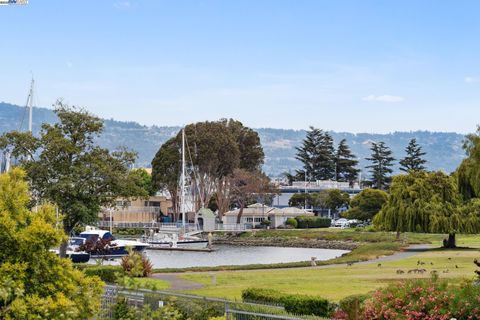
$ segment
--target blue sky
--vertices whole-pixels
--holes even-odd
[[[180,125],[196,121],[233,117],[252,127],[305,128],[311,125],[330,130],[356,132],[383,132],[421,130],[472,132],[480,121],[480,32],[480,1],[342,1],[303,0],[141,1],[92,1],[31,0],[27,6],[0,6],[0,100],[24,105],[32,70],[36,80],[37,102],[48,107],[59,97],[71,104],[83,106],[101,117],[135,121],[145,124]]]

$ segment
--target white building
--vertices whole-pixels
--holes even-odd
[[[313,213],[295,207],[277,208],[271,207],[258,203],[245,207],[243,211],[240,223],[253,225],[253,227],[261,225],[263,220],[270,220],[270,228],[276,228],[285,224],[286,220],[289,218],[295,218],[299,216],[312,216]],[[223,221],[226,224],[236,224],[238,215],[241,209],[236,209],[227,212],[224,214]]]

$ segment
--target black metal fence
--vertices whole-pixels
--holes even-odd
[[[288,314],[282,306],[268,305],[244,302],[179,293],[167,291],[154,291],[145,289],[131,290],[112,285],[106,285],[104,291],[101,304],[101,313],[98,318],[101,319],[113,319],[113,309],[120,297],[131,307],[138,308],[142,308],[147,305],[152,309],[155,310],[168,304],[172,305],[181,310],[184,314],[195,315],[194,319],[207,319],[210,317],[225,315],[226,319],[231,320],[316,320],[324,318],[312,316],[301,316]]]

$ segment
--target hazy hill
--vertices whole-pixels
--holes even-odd
[[[428,169],[439,169],[451,172],[457,167],[464,155],[462,148],[463,135],[455,133],[417,131],[415,132],[396,132],[388,134],[369,134],[365,133],[355,134],[344,132],[331,132],[336,142],[345,138],[355,154],[360,158],[362,170],[367,163],[364,158],[370,155],[370,142],[375,141],[383,141],[394,151],[394,156],[398,159],[404,156],[404,149],[410,139],[415,136],[427,153]],[[138,152],[139,157],[137,162],[137,166],[149,166],[152,158],[162,143],[177,133],[180,127],[151,126],[144,126],[134,122],[122,122],[111,119],[105,121],[105,130],[103,134],[98,140],[99,144],[110,149],[114,149],[120,146],[125,146]],[[301,130],[261,128],[258,131],[265,151],[266,157],[264,169],[269,175],[279,175],[283,172],[296,170],[299,165],[295,157],[295,147],[300,144],[305,135],[305,131]],[[23,131],[27,125],[27,115],[23,107],[5,103],[0,103],[0,133],[19,129],[23,119]],[[33,127],[34,133],[39,131],[41,123],[52,122],[56,120],[52,110],[44,108],[33,108]]]

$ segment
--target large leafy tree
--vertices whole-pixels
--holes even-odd
[[[56,216],[54,207],[50,205],[39,206],[33,212],[27,208],[30,198],[24,172],[16,167],[8,173],[0,176],[0,243],[0,318],[5,319],[84,319],[91,318],[98,312],[103,285],[97,277],[86,277],[81,271],[74,268],[70,260],[57,257],[50,249],[58,245],[66,239],[62,230],[55,228]]]
[[[328,190],[328,196],[326,200],[326,207],[331,210],[335,211],[343,207],[345,207],[349,205],[350,201],[350,196],[349,194],[338,189],[332,189]]]
[[[257,198],[262,197],[266,194],[274,192],[273,188],[270,183],[270,179],[263,172],[251,172],[244,169],[235,169],[235,170],[231,179],[231,188],[230,195],[232,203],[235,203],[239,210],[237,218],[237,223],[240,223],[243,213],[244,208],[250,203],[254,203]]]
[[[13,156],[19,158],[21,166],[26,170],[28,179],[36,202],[48,201],[55,204],[63,216],[63,228],[68,235],[77,224],[83,224],[95,222],[101,207],[113,205],[116,197],[147,196],[148,192],[144,189],[139,175],[130,173],[129,168],[135,160],[135,153],[122,149],[114,152],[101,148],[95,144],[95,138],[99,136],[103,129],[103,121],[82,109],[67,106],[60,101],[56,104],[55,113],[60,121],[54,124],[43,124],[39,137],[34,137],[29,133],[11,132],[0,137],[0,148],[10,149]],[[62,256],[65,252],[66,242],[62,246]]]
[[[338,145],[336,152],[335,159],[335,179],[336,181],[353,183],[358,177],[358,174],[360,170],[356,168],[358,161],[355,156],[351,151],[346,141],[346,139],[342,139]]]
[[[388,195],[385,191],[376,189],[364,189],[358,194],[350,201],[350,209],[342,214],[345,218],[363,220],[363,221],[370,220],[381,210],[382,206],[386,203],[388,199]]]
[[[395,176],[392,182],[388,201],[374,219],[374,224],[381,229],[389,231],[409,232],[444,233],[450,235],[443,245],[447,247],[455,247],[455,234],[460,232],[469,233],[480,231],[480,220],[477,211],[467,207],[462,207],[455,179],[441,172],[433,172],[429,173],[412,171],[408,174]]]
[[[464,143],[464,147],[467,157],[462,162],[457,170],[458,182],[459,190],[465,199],[480,198],[480,125],[476,132],[471,134],[467,135]]]
[[[234,120],[227,120],[223,119],[219,121],[209,121],[190,124],[185,127],[186,143],[186,156],[188,172],[188,177],[199,201],[198,206],[212,204],[211,197],[215,197],[215,205],[221,214],[228,210],[231,202],[230,196],[232,175],[236,169],[242,169],[251,172],[259,172],[264,159],[264,155],[258,135],[255,131]],[[176,137],[171,139],[161,146],[152,163],[154,184],[162,189],[168,189],[172,195],[178,194],[178,183],[180,175],[180,154],[182,135],[180,131]]]
[[[423,171],[426,169],[425,164],[427,161],[422,157],[426,155],[426,153],[422,151],[422,147],[418,144],[415,138],[410,140],[410,141],[405,150],[406,154],[404,158],[399,161],[400,165],[400,170],[405,172],[414,171]]]
[[[379,142],[377,143],[373,142],[371,148],[371,157],[367,158],[372,164],[366,167],[370,169],[371,179],[370,184],[373,188],[378,189],[384,190],[388,189],[391,179],[392,168],[394,159],[392,155],[392,151],[386,146],[384,142]]]
[[[178,219],[179,207],[179,195],[178,188],[181,171],[181,156],[179,146],[176,138],[171,138],[163,144],[157,152],[152,162],[152,184],[156,190],[167,190],[170,194],[172,200],[174,211]]]

